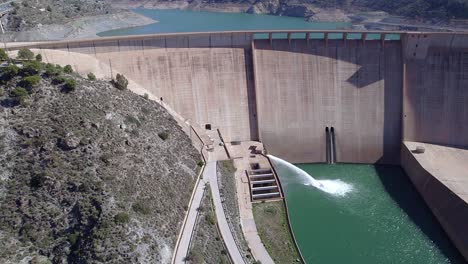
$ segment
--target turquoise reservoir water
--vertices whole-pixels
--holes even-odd
[[[302,253],[307,263],[326,264],[360,263],[378,264],[403,263],[437,264],[444,263],[465,263],[462,259],[401,168],[397,166],[381,166],[346,164],[331,165],[321,164],[302,164],[296,165],[318,180],[313,184],[318,184],[324,191],[312,186],[309,175],[301,176],[291,168],[274,162],[285,192],[292,228]]]
[[[141,9],[135,9],[133,11],[158,21],[158,23],[137,27],[107,31],[97,34],[101,36],[136,35],[141,34],[166,33],[179,32],[196,32],[219,31],[244,30],[278,30],[287,29],[294,30],[317,29],[333,29],[344,28],[351,25],[348,23],[337,22],[333,23],[313,23],[305,21],[303,18],[298,18],[278,16],[248,14],[244,13],[227,13],[205,12],[182,10],[163,10]]]

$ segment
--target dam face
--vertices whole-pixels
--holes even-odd
[[[356,163],[397,163],[401,139],[401,100],[402,74],[401,41],[387,41],[383,46],[381,41],[344,40],[315,40],[311,41],[301,40],[273,40],[273,42],[265,41],[255,41],[254,55],[258,114],[260,138],[271,152],[292,161],[301,163],[312,162],[326,162],[326,127],[334,127],[336,139],[336,161]]]

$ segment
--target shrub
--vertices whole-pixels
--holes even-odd
[[[149,96],[146,92],[143,96],[144,99],[149,99]]]
[[[63,71],[68,74],[74,73],[73,72],[73,67],[72,69],[71,65],[66,65],[63,69]]]
[[[89,80],[94,81],[96,80],[96,75],[95,77],[94,73],[90,73],[92,72],[88,73],[88,75],[87,76]]]
[[[62,76],[57,76],[52,79],[52,83],[56,85],[64,83],[66,80],[66,78]]]
[[[30,89],[40,83],[41,77],[37,75],[32,75],[34,76],[28,76],[23,78],[19,84],[22,87],[28,89]]]
[[[56,76],[60,74],[61,70],[61,67],[59,70],[54,64],[48,63],[45,66],[45,74],[49,77]]]
[[[132,209],[136,212],[141,214],[146,215],[150,214],[151,211],[149,207],[144,205],[142,202],[137,202],[132,205]]]
[[[5,61],[9,59],[8,55],[7,54],[4,49],[1,49],[0,47],[0,61]]]
[[[200,168],[201,167],[204,165],[204,162],[202,161],[198,161],[197,164]]]
[[[212,213],[211,212],[205,215],[205,220],[209,225],[213,225],[217,222],[216,221]]]
[[[30,61],[23,63],[23,67],[24,68],[20,69],[20,74],[24,76],[29,76],[38,74],[41,70],[42,69],[42,65],[41,62],[37,61]]]
[[[42,62],[42,55],[41,54],[37,54],[35,57],[36,61]]]
[[[128,83],[128,81],[124,75],[118,74],[117,73],[115,81],[114,79],[113,82],[113,83],[116,88],[120,90],[124,90],[127,89]]]
[[[30,49],[26,48],[21,48],[18,52],[17,58],[19,59],[32,60],[34,59],[34,54]]]
[[[114,222],[117,224],[124,224],[129,223],[130,219],[129,215],[126,213],[119,213],[114,216]]]
[[[68,235],[68,240],[72,246],[77,242],[78,238],[78,233],[73,233]]]
[[[168,139],[169,137],[169,133],[165,131],[163,132],[158,133],[158,136],[164,141]]]
[[[10,80],[14,77],[18,75],[19,71],[19,69],[16,65],[12,64],[11,64],[3,68],[2,69],[2,79],[5,80]]]
[[[27,90],[21,87],[17,87],[11,91],[11,95],[14,99],[16,103],[24,104],[25,99],[27,98],[28,94]]]
[[[66,92],[74,91],[76,87],[76,81],[73,79],[66,79],[63,87]]]

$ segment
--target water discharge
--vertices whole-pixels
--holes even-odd
[[[300,177],[301,182],[305,185],[312,186],[324,192],[331,194],[335,196],[344,196],[353,190],[352,185],[342,181],[340,179],[330,180],[317,180],[303,170],[288,162],[272,155],[267,156],[272,160],[273,164],[281,165],[286,167],[295,172],[296,175]]]

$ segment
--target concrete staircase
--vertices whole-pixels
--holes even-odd
[[[250,186],[251,198],[252,202],[270,200],[282,199],[282,195],[280,191],[278,182],[276,177],[272,169],[268,167],[260,168],[259,163],[251,163],[250,165],[251,169],[247,171],[247,175],[249,180]]]

